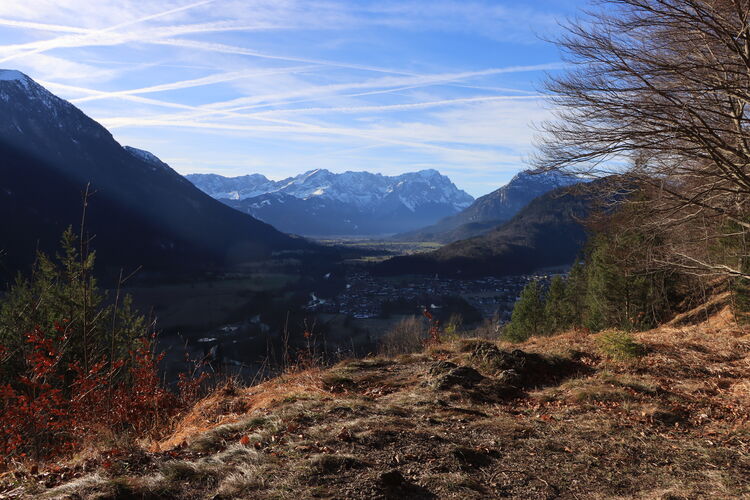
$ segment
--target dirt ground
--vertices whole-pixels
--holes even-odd
[[[430,347],[424,352],[387,359],[378,357],[344,362],[331,368],[301,370],[250,388],[226,387],[208,397],[182,418],[169,438],[124,450],[102,451],[42,470],[8,473],[0,485],[0,498],[162,498],[335,499],[637,498],[659,499],[750,498],[750,336],[728,320],[726,311],[699,325],[667,326],[628,338],[638,350],[611,348],[609,332],[594,335],[574,332],[515,345],[467,339]]]

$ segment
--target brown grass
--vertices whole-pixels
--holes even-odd
[[[315,368],[296,373],[286,374],[254,386],[239,390],[236,394],[229,396],[219,390],[200,401],[176,424],[174,432],[165,440],[153,443],[150,447],[152,451],[170,450],[191,442],[195,437],[219,427],[238,423],[249,415],[261,414],[295,397],[310,397],[331,395],[322,388],[321,369]]]
[[[534,338],[521,345],[495,345],[540,354],[546,359],[564,360],[581,368],[520,390],[511,397],[497,397],[496,375],[474,354],[478,341],[460,340],[394,359],[376,358],[346,361],[330,369],[301,372],[228,394],[218,391],[199,403],[178,425],[175,434],[155,447],[143,465],[95,467],[74,481],[56,481],[49,490],[31,477],[13,487],[19,496],[63,496],[102,497],[223,498],[293,499],[306,498],[654,498],[750,498],[750,336],[725,318],[723,309],[700,325],[667,326],[632,336],[647,349],[639,359],[616,359],[603,353],[598,336],[574,332],[547,338]],[[472,367],[485,376],[476,386],[435,389],[436,360]]]

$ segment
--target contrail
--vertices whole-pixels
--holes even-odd
[[[124,100],[125,100],[158,106],[193,111],[200,108],[193,106],[165,101],[151,99],[133,95],[122,95],[117,97]],[[91,95],[100,95],[105,97],[109,96],[110,92],[99,91],[91,89],[74,86],[52,82],[48,82],[40,80],[37,82],[45,87],[57,88],[69,91],[83,93]],[[176,116],[183,116],[181,115],[173,115]]]
[[[336,135],[346,137],[351,137],[384,143],[405,146],[412,148],[434,150],[478,157],[487,157],[481,152],[471,151],[463,149],[446,147],[433,144],[395,139],[364,133],[358,130],[328,127],[324,127],[300,122],[292,122],[277,120],[267,120],[290,126],[273,126],[239,125],[190,121],[185,120],[167,121],[146,119],[142,120],[122,119],[115,118],[101,120],[101,123],[111,129],[127,126],[154,126],[179,127],[222,130],[282,133],[295,133],[321,135]]]
[[[156,39],[184,35],[233,31],[245,31],[283,29],[285,26],[268,24],[238,24],[228,21],[219,21],[207,23],[198,23],[150,28],[132,32],[116,34],[109,33],[106,38],[101,37],[102,31],[83,28],[0,19],[0,26],[5,25],[52,31],[58,31],[91,35],[87,37],[60,37],[56,39],[37,41],[20,44],[2,45],[0,49],[21,51],[32,50],[47,47],[54,41],[60,42],[56,48],[84,47],[94,45],[119,45],[134,41],[148,43]]]
[[[246,118],[273,123],[277,123],[284,126],[234,125],[230,124],[212,123],[188,120],[181,116],[176,116],[174,120],[166,120],[157,118],[106,118],[97,120],[109,129],[131,126],[156,126],[179,127],[241,131],[270,132],[276,133],[287,132],[295,132],[305,134],[328,135],[334,135],[364,139],[383,143],[401,145],[416,148],[458,153],[480,157],[482,153],[425,143],[388,138],[365,133],[356,129],[348,129],[337,127],[326,127],[300,122],[253,115],[248,115],[226,111],[221,111],[217,113],[235,117]],[[158,101],[131,96],[123,96],[137,101],[169,106],[181,109],[189,109],[203,111],[200,107]],[[57,85],[74,91],[98,93],[98,91],[65,85]]]
[[[196,84],[205,84],[221,80],[214,76],[183,82],[179,82],[143,89],[115,92],[104,92],[67,86],[66,89],[91,94],[88,96],[71,100],[77,103],[98,99],[113,98],[125,98],[139,102],[180,109],[191,110],[181,117],[189,119],[217,115],[248,118],[256,115],[236,112],[260,107],[307,102],[315,99],[309,97],[318,94],[326,95],[344,90],[350,90],[356,88],[368,88],[399,84],[407,81],[415,84],[387,89],[343,95],[347,97],[378,94],[444,83],[450,81],[506,72],[534,70],[548,65],[515,67],[499,68],[474,72],[431,75],[426,75],[419,77],[393,78],[383,78],[362,82],[314,87],[314,88],[280,94],[275,94],[247,97],[200,106],[190,106],[162,101],[141,98],[135,99],[132,95],[146,91],[160,91],[187,87]],[[495,96],[496,100],[517,98],[534,99],[539,96]],[[429,106],[416,103],[414,104],[393,105],[394,110],[401,106],[405,109]],[[179,119],[181,115],[169,115],[160,118]],[[289,100],[289,97],[306,97],[303,99]],[[290,110],[287,112],[294,113],[298,111]],[[320,108],[324,112],[328,108]]]
[[[533,100],[545,97],[541,95],[527,95],[522,96],[488,96],[450,99],[444,100],[402,104],[371,106],[331,107],[301,108],[262,111],[245,116],[263,116],[271,114],[286,114],[335,113],[363,113],[373,111],[401,111],[466,104],[497,101],[524,100]]]
[[[267,59],[313,64],[374,72],[403,75],[414,75],[414,73],[410,73],[398,70],[364,65],[337,62],[335,61],[301,58],[290,56],[281,56],[268,54],[241,47],[232,46],[223,44],[201,42],[192,40],[178,39],[166,39],[143,40],[149,43],[175,46],[187,48],[198,49],[213,52],[243,55]]]
[[[297,73],[317,68],[315,66],[294,66],[296,67],[278,68],[270,69],[263,71],[252,70],[222,73],[196,79],[186,80],[165,84],[129,90],[97,93],[89,96],[70,100],[73,103],[78,103],[111,98],[116,98],[131,95],[159,92],[196,87],[231,81],[244,78],[282,74]]]
[[[5,26],[23,28],[45,31],[56,32],[79,33],[88,33],[93,31],[87,28],[82,28],[58,25],[33,22],[21,21],[5,19],[0,18],[0,25]]]
[[[343,97],[352,97],[392,92],[407,89],[416,88],[480,76],[518,71],[529,71],[553,65],[518,66],[470,72],[442,74],[400,78],[390,77],[355,83],[320,86],[291,92],[240,98],[197,107],[141,98],[135,100],[133,96],[140,93],[163,91],[221,82],[225,80],[220,74],[202,78],[138,89],[112,92],[106,92],[45,82],[44,84],[90,94],[70,101],[78,103],[107,98],[126,98],[139,102],[193,111],[186,114],[187,118],[204,117],[215,115],[238,116],[248,117],[253,115],[235,113],[239,111],[275,105],[292,104],[314,100],[311,96],[318,94],[322,96],[341,91],[386,86],[397,86],[393,88],[344,95]],[[302,71],[312,68],[303,66],[278,70],[269,70],[266,74],[291,71]],[[226,80],[233,79],[236,74],[227,74]],[[303,97],[303,99],[290,100],[289,97]],[[400,85],[407,82],[413,85]]]
[[[506,73],[529,71],[537,71],[558,66],[555,64],[546,64],[531,66],[517,66],[491,69],[469,72],[422,75],[406,77],[386,77],[362,82],[326,85],[282,93],[238,98],[233,100],[205,105],[206,109],[224,108],[228,107],[233,111],[244,109],[244,105],[258,103],[272,100],[277,101],[290,98],[303,97],[319,94],[330,94],[342,91],[358,89],[401,87],[407,86],[411,88],[427,86],[460,80]]]
[[[95,36],[115,31],[121,28],[144,22],[161,17],[173,14],[198,7],[216,1],[214,0],[203,0],[191,4],[146,16],[133,20],[124,22],[110,27],[91,31],[81,35],[77,35],[60,37],[42,42],[38,48],[31,50],[10,55],[0,59],[0,64],[14,59],[47,51],[56,48],[65,47],[67,41],[80,41],[95,37]]]

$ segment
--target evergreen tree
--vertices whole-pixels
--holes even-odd
[[[638,228],[626,227],[616,221],[628,214],[618,213],[608,217],[610,222],[590,238],[581,258],[573,265],[567,279],[555,276],[545,296],[537,282],[527,286],[512,313],[511,321],[506,328],[506,337],[515,341],[524,340],[532,335],[553,334],[572,327],[584,327],[594,331],[612,328],[644,330],[655,326],[671,316],[671,305],[676,302],[676,280],[673,274],[657,265],[652,253],[660,244],[659,236],[646,233]]]
[[[565,292],[565,296],[564,300],[566,309],[569,314],[568,323],[568,327],[582,327],[585,314],[585,300],[587,287],[586,274],[586,269],[583,261],[579,259],[573,265],[566,280]]]
[[[506,326],[504,330],[504,334],[505,338],[513,342],[520,342],[527,339],[532,336],[541,334],[543,332],[545,311],[544,306],[544,300],[542,288],[537,280],[533,280],[524,288],[519,299],[515,305],[512,313],[511,320]]]
[[[95,363],[125,358],[135,347],[137,339],[145,333],[145,319],[133,310],[131,298],[127,295],[113,304],[99,287],[93,275],[95,254],[81,247],[80,242],[70,227],[63,235],[61,243],[63,253],[54,259],[39,253],[29,278],[19,275],[0,303],[0,344],[6,354],[0,358],[0,382],[18,372],[23,358],[22,354],[27,348],[26,335],[38,328],[50,334],[61,333],[66,336],[64,366],[77,361],[85,371]]]
[[[593,331],[598,331],[611,326],[619,326],[620,320],[619,316],[625,303],[623,278],[607,239],[604,234],[594,236],[586,264],[586,294],[584,300],[584,313],[583,326]]]
[[[553,278],[546,296],[544,307],[544,333],[548,335],[561,332],[573,325],[572,303],[568,302],[567,291],[567,282],[559,275]]]

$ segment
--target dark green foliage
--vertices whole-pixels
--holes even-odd
[[[600,233],[593,238],[589,246],[586,259],[586,292],[582,313],[583,320],[582,325],[595,332],[609,327],[642,330],[654,327],[672,314],[672,305],[675,301],[675,289],[678,279],[671,271],[659,267],[651,261],[649,251],[652,245],[659,245],[653,238],[638,231],[625,231],[615,234]]]
[[[641,357],[646,354],[646,350],[644,346],[634,340],[632,334],[619,330],[614,330],[603,333],[599,340],[599,345],[603,352],[614,359],[623,360],[629,360]]]
[[[573,325],[573,309],[572,304],[568,302],[568,284],[564,278],[558,275],[553,278],[546,296],[544,307],[544,332],[550,334],[564,330]]]
[[[572,328],[583,328],[593,331],[598,331],[608,328],[617,328],[625,330],[640,330],[652,328],[672,315],[672,306],[676,301],[676,290],[677,278],[673,273],[654,264],[650,251],[659,242],[655,237],[636,230],[620,230],[616,232],[611,229],[591,236],[581,259],[573,265],[567,279],[555,277],[546,293],[536,284],[530,285],[514,308],[511,321],[506,328],[508,338],[515,341],[524,340],[531,335],[553,334]],[[541,321],[542,327],[535,326],[537,321]]]
[[[505,328],[503,333],[505,338],[513,342],[520,342],[525,340],[532,336],[543,333],[545,324],[544,311],[545,313],[543,289],[537,280],[533,280],[523,290],[519,299],[514,308],[510,322]]]
[[[597,235],[591,242],[586,265],[586,290],[583,302],[584,308],[581,315],[584,319],[583,326],[593,331],[600,331],[611,323],[620,323],[618,316],[621,308],[624,304],[623,292],[626,287],[624,274],[619,269],[606,238],[602,235]]]
[[[4,347],[6,355],[0,358],[0,381],[6,380],[19,370],[19,364],[23,358],[20,354],[27,348],[26,335],[38,327],[43,332],[62,332],[67,336],[64,351],[64,366],[77,361],[84,370],[100,361],[125,358],[134,347],[137,339],[145,333],[145,320],[132,309],[130,296],[120,297],[115,301],[109,300],[104,292],[98,288],[97,282],[93,275],[95,256],[93,252],[89,253],[69,228],[63,235],[61,243],[62,254],[53,259],[41,253],[37,257],[29,278],[19,275],[0,303],[0,346]]]
[[[583,325],[583,316],[587,284],[586,275],[586,268],[582,260],[577,260],[572,267],[565,282],[565,303],[569,316],[566,327]]]
[[[711,249],[712,256],[715,261],[720,262],[747,274],[750,270],[750,252],[748,247],[746,230],[735,222],[726,222],[721,230],[724,235]],[[750,323],[750,281],[741,277],[735,277],[729,280],[729,288],[732,293],[732,306],[737,319],[744,324]]]

